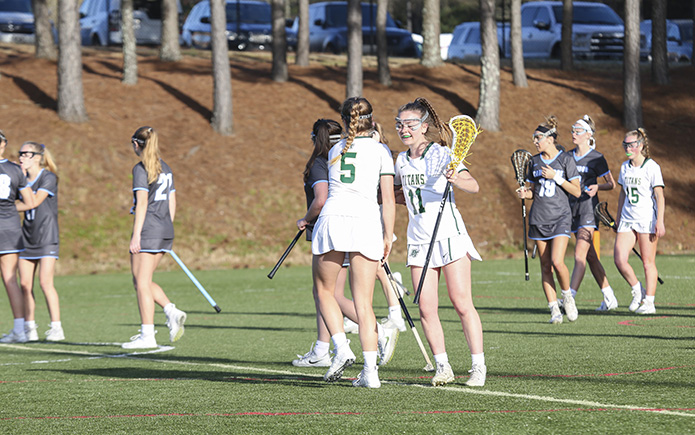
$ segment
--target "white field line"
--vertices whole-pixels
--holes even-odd
[[[200,366],[249,371],[272,374],[319,378],[324,378],[319,374],[307,374],[284,370],[279,370],[238,365],[215,363],[201,363],[177,360],[165,360],[149,358],[140,358],[135,356],[162,352],[175,349],[171,346],[161,346],[160,348],[145,352],[138,352],[112,355],[81,351],[75,351],[60,349],[36,348],[17,345],[1,345],[5,347],[14,348],[22,350],[29,350],[72,354],[94,358],[110,358],[114,357],[129,358],[165,364],[172,364],[194,366]],[[564,399],[555,397],[512,393],[500,391],[483,390],[472,388],[465,388],[440,386],[436,389],[465,394],[474,394],[528,400],[535,400],[547,402],[568,404],[588,407],[612,409],[622,409],[634,411],[653,412],[660,414],[695,418],[695,413],[680,412],[640,406],[626,405],[619,405],[575,399]],[[435,388],[427,385],[388,381],[383,381],[381,383],[418,388]]]

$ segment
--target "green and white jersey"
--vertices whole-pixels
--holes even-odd
[[[396,161],[396,175],[394,183],[402,186],[409,215],[409,220],[407,232],[407,241],[409,245],[413,244],[418,245],[430,243],[447,181],[444,174],[448,165],[451,161],[451,150],[436,143],[430,143],[420,157],[411,159],[409,150],[399,154]],[[455,204],[453,190],[451,190],[444,208],[436,240],[444,240],[458,235],[467,234],[463,220]],[[468,170],[462,163],[455,169],[459,172]]]
[[[664,187],[664,183],[662,173],[659,165],[651,159],[646,159],[640,167],[634,167],[630,160],[625,161],[621,167],[618,183],[622,188],[625,194],[625,201],[623,205],[620,221],[633,223],[642,222],[651,222],[656,220],[657,210],[657,205],[654,196],[654,187]]]
[[[43,168],[34,180],[27,184],[35,194],[39,191],[45,191],[48,195],[39,206],[24,213],[23,229],[24,243],[26,248],[39,248],[60,243],[59,242],[58,209],[58,178],[54,173]]]
[[[169,203],[170,193],[175,192],[173,174],[170,168],[164,161],[160,159],[161,165],[161,172],[156,182],[148,184],[148,179],[147,172],[142,162],[135,165],[133,169],[133,189],[134,203],[133,212],[137,201],[136,192],[140,190],[148,192],[148,197],[147,212],[141,234],[141,239],[174,239],[174,230],[169,208]]]
[[[378,220],[380,219],[380,212],[377,200],[377,192],[381,175],[394,175],[394,168],[391,153],[387,146],[376,141],[370,137],[356,137],[350,149],[338,161],[330,165],[331,160],[339,155],[344,148],[346,140],[342,140],[332,147],[328,155],[329,169],[329,188],[328,197],[321,211],[320,216],[373,217]]]

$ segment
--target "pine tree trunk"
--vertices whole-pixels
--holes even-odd
[[[422,15],[423,19],[422,29],[423,41],[423,50],[421,64],[426,67],[436,67],[442,65],[440,42],[440,7],[439,0],[424,0]]]
[[[122,82],[129,85],[133,85],[137,84],[138,67],[136,49],[136,41],[134,33],[133,18],[133,0],[121,0],[121,29],[123,44],[123,78]]]
[[[58,106],[58,115],[64,121],[77,123],[88,121],[84,101],[82,78],[82,69],[79,20],[77,0],[60,0],[59,5],[59,29],[58,78],[58,90],[57,94]]]
[[[639,62],[640,48],[640,31],[639,27],[640,19],[640,0],[625,0],[625,37],[623,71],[624,79],[624,88],[623,92],[624,100],[624,107],[623,122],[626,129],[632,130],[642,126],[641,90]]]
[[[500,127],[499,117],[500,99],[500,75],[499,68],[500,64],[497,32],[495,18],[495,0],[480,0],[481,26],[481,37],[482,49],[479,105],[476,119],[483,129],[490,131],[499,131]]]
[[[669,83],[667,44],[666,13],[666,0],[652,0],[652,60],[651,67],[652,79],[656,85],[665,85]]]
[[[515,86],[523,88],[528,87],[527,77],[525,71],[523,52],[522,34],[521,25],[521,14],[520,12],[521,0],[511,0],[511,28],[510,32],[511,36],[511,48],[512,66],[513,82]]]
[[[233,129],[231,76],[228,51],[228,45],[226,35],[226,13],[224,0],[210,0],[211,16],[211,41],[213,76],[214,87],[213,96],[213,112],[211,125],[215,131],[222,135],[232,135]]]
[[[309,66],[309,11],[308,13],[309,0],[298,0],[298,25],[297,46],[297,50],[295,64],[299,66]]]
[[[572,36],[573,18],[573,7],[572,0],[563,0],[563,17],[561,41],[561,69],[567,71],[573,69]]]
[[[392,86],[392,81],[388,61],[388,51],[386,31],[386,24],[388,9],[388,0],[377,0],[376,26],[377,34],[377,68],[379,83],[385,86]]]
[[[347,26],[348,30],[347,41],[347,71],[346,98],[362,96],[363,88],[362,49],[362,13],[360,0],[348,0],[347,11]]]
[[[32,8],[34,13],[35,27],[35,57],[40,58],[53,60],[57,59],[57,51],[54,40],[50,20],[50,10],[46,0],[32,0]]]
[[[272,61],[271,76],[273,81],[280,82],[286,82],[288,78],[287,51],[285,24],[285,0],[272,0]]]
[[[179,15],[176,0],[161,0],[162,4],[162,21],[161,34],[160,57],[161,61],[177,61],[181,59],[179,39]]]

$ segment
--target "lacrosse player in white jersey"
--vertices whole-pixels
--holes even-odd
[[[621,187],[618,209],[618,227],[614,251],[614,261],[621,274],[632,288],[632,301],[628,309],[639,314],[655,314],[654,303],[658,274],[655,262],[658,240],[666,234],[664,219],[665,200],[664,195],[664,183],[660,166],[650,158],[648,138],[644,129],[640,128],[627,133],[622,144],[628,159],[622,164],[618,183]],[[638,242],[644,266],[646,289],[642,286],[628,262],[629,252]]]
[[[34,142],[25,142],[19,152],[19,161],[27,176],[28,183],[35,195],[35,208],[29,209],[23,204],[17,204],[17,211],[25,211],[22,229],[25,250],[20,253],[19,265],[20,283],[24,295],[25,311],[25,331],[29,342],[39,340],[35,318],[34,278],[37,268],[39,272],[39,283],[44,294],[51,321],[51,328],[45,333],[47,341],[60,341],[65,339],[60,314],[59,297],[54,285],[54,277],[55,265],[59,255],[58,190],[57,166],[49,150],[42,144]]]
[[[344,370],[355,362],[355,358],[344,332],[342,313],[334,295],[335,283],[342,266],[345,253],[349,254],[351,271],[350,276],[352,293],[359,324],[359,333],[364,359],[364,368],[352,385],[359,387],[379,388],[381,384],[378,376],[377,365],[378,344],[376,319],[372,307],[372,300],[376,274],[379,261],[387,259],[391,249],[395,214],[395,203],[393,185],[394,168],[390,152],[387,147],[374,140],[370,135],[373,129],[372,106],[365,98],[353,97],[346,100],[341,107],[341,117],[348,133],[347,137],[336,144],[329,153],[329,189],[328,196],[313,230],[312,251],[314,255],[313,269],[320,309],[335,348],[335,354],[324,379],[329,382],[339,380]],[[377,190],[380,186],[382,194],[381,214],[377,200]]]
[[[542,285],[551,313],[550,323],[557,324],[562,323],[563,317],[558,303],[553,273],[554,269],[562,293],[565,310],[569,321],[577,320],[578,312],[570,288],[570,278],[568,269],[564,262],[564,258],[570,237],[572,219],[568,196],[580,197],[580,177],[574,160],[568,153],[559,150],[556,144],[558,122],[556,116],[550,116],[547,121],[536,128],[532,139],[539,153],[533,156],[529,164],[526,180],[532,186],[528,188],[523,186],[516,190],[520,199],[534,199],[529,215],[529,238],[536,241],[539,253],[542,276]]]
[[[142,159],[133,169],[134,221],[129,250],[131,254],[131,266],[141,320],[141,328],[140,333],[132,337],[130,342],[124,343],[122,347],[128,349],[158,348],[155,337],[154,322],[155,303],[163,307],[169,329],[171,342],[175,342],[183,335],[186,313],[178,309],[169,299],[161,287],[152,280],[154,272],[164,254],[172,250],[174,235],[173,223],[176,207],[176,200],[173,174],[170,168],[160,157],[157,131],[150,127],[140,127],[131,137],[134,153]]]
[[[11,309],[14,319],[13,329],[0,338],[0,343],[22,343],[27,341],[25,329],[25,319],[23,294],[18,284],[16,275],[19,254],[24,248],[20,219],[17,212],[16,203],[18,199],[29,209],[34,207],[34,195],[27,183],[26,177],[20,166],[3,157],[7,147],[8,141],[4,133],[0,130],[0,270],[9,300]]]
[[[446,170],[452,158],[450,147],[452,134],[447,125],[443,124],[429,102],[421,97],[412,102],[400,107],[396,123],[396,129],[401,140],[410,149],[399,154],[396,163],[396,184],[401,186],[409,214],[409,220],[407,232],[408,256],[407,264],[410,268],[413,285],[419,284],[447,181],[467,193],[478,193],[479,185],[462,163],[454,170]],[[444,275],[449,296],[456,311],[459,315],[472,358],[471,376],[465,385],[472,386],[484,386],[487,370],[485,364],[481,321],[472,301],[471,282],[471,260],[482,261],[468,234],[462,218],[455,204],[453,191],[451,191],[445,205],[432,254],[421,293],[419,308],[423,329],[435,359],[436,372],[431,381],[436,387],[454,381],[454,374],[446,351],[444,335],[438,312],[439,303],[438,286],[440,275]]]
[[[587,262],[589,263],[590,269],[603,294],[603,300],[597,311],[606,311],[618,308],[618,302],[606,276],[605,270],[600,261],[593,244],[593,236],[597,226],[594,209],[598,203],[598,192],[612,190],[616,184],[603,154],[595,150],[596,142],[594,136],[595,127],[594,122],[587,114],[574,123],[571,130],[573,143],[575,147],[570,153],[574,158],[579,173],[581,177],[581,197],[569,196],[570,206],[572,210],[572,231],[576,237],[574,257],[575,262],[570,281],[570,290],[575,297],[585,274]],[[604,178],[601,183],[598,178]]]

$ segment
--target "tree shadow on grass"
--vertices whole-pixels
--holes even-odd
[[[16,86],[35,104],[41,107],[53,110],[57,110],[57,100],[53,98],[46,93],[35,84],[23,78],[4,73],[3,75],[12,79]]]

